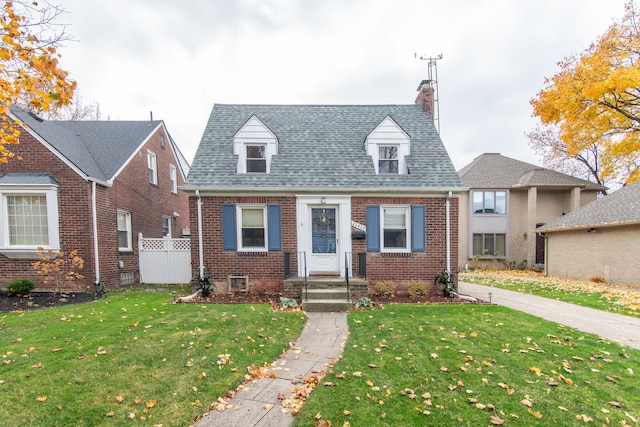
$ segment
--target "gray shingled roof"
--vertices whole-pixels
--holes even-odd
[[[497,153],[484,153],[476,158],[469,164],[459,171],[460,178],[464,186],[471,188],[523,188],[535,186],[560,187],[579,187],[597,191],[607,189],[594,183],[555,171],[507,157],[501,155]]]
[[[461,190],[460,180],[430,117],[417,105],[372,105],[368,106],[310,105],[240,105],[216,104],[213,108],[183,190],[248,191],[254,190],[293,191],[318,190],[353,191],[396,191]],[[411,153],[408,159],[409,175],[376,175],[371,157],[366,154],[365,139],[389,115],[411,138]],[[237,157],[233,153],[234,134],[254,115],[278,138],[278,154],[272,157],[270,174],[237,174]]]
[[[554,220],[538,228],[537,231],[542,232],[550,232],[574,229],[592,228],[633,224],[640,223],[640,182],[636,182],[588,204]]]
[[[106,182],[113,178],[115,174],[146,138],[163,122],[161,121],[53,121],[43,120],[21,108],[12,105],[11,112],[28,126],[29,130],[37,134],[51,145],[86,175]]]

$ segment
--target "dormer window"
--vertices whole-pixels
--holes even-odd
[[[234,155],[238,156],[237,171],[238,174],[256,173],[270,173],[272,157],[278,154],[278,142],[276,137],[256,116],[252,116],[234,136],[234,143],[233,151]]]
[[[262,145],[246,145],[246,169],[247,173],[266,173],[267,169],[266,150],[266,146]]]
[[[410,154],[410,137],[391,117],[387,116],[367,137],[365,141],[365,145],[366,153],[372,157],[373,164],[376,174],[394,174],[403,175],[408,174],[407,158]]]
[[[378,174],[398,174],[398,146],[379,146],[378,149],[379,156],[378,165]]]

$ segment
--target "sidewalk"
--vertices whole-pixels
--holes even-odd
[[[492,292],[491,302],[500,305],[531,314],[554,322],[563,324],[584,332],[595,334],[606,339],[626,345],[640,350],[640,318],[626,316],[563,302],[552,299],[491,287],[460,282],[459,293],[472,296],[489,302],[488,292]]]
[[[299,339],[268,371],[275,373],[275,378],[261,378],[250,382],[245,389],[239,389],[229,404],[234,406],[222,411],[212,410],[195,424],[196,427],[229,427],[240,426],[289,427],[295,418],[289,413],[282,413],[283,406],[278,402],[278,395],[282,394],[289,398],[294,387],[312,374],[319,375],[321,371],[326,371],[342,353],[348,330],[347,313],[307,313],[308,320]]]

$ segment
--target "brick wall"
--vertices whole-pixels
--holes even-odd
[[[296,257],[297,250],[296,221],[296,200],[294,196],[283,197],[202,197],[203,235],[203,252],[205,273],[210,275],[216,284],[226,288],[227,275],[249,275],[252,290],[282,292],[282,284],[284,277],[284,252],[291,252],[291,272],[297,272]],[[367,270],[367,277],[370,281],[391,280],[402,282],[417,279],[433,282],[435,276],[446,268],[445,198],[416,198],[352,197],[352,220],[366,225],[366,205],[398,204],[403,205],[423,205],[426,209],[427,251],[398,255],[370,252],[366,254]],[[221,204],[246,204],[263,204],[274,203],[280,204],[282,208],[282,224],[283,250],[254,254],[243,254],[236,251],[222,249],[222,233]],[[194,229],[191,239],[193,276],[198,275],[199,261],[197,227],[197,197],[190,197],[190,214]],[[451,199],[451,265],[455,270],[458,254],[458,199]],[[358,253],[366,252],[366,240],[352,240],[353,271],[356,276],[359,269]]]

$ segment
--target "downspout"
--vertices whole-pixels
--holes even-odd
[[[203,248],[202,218],[202,202],[199,190],[196,190],[195,193],[197,197],[197,211],[198,233],[198,238],[199,260],[199,271],[200,279],[204,278]]]
[[[451,206],[450,200],[453,192],[449,191],[447,196],[445,205],[446,209],[446,270],[450,275],[451,269],[451,243],[450,210],[450,204]]]
[[[95,274],[95,284],[101,283],[100,282],[99,251],[98,238],[97,210],[97,185],[95,181],[92,181],[92,211],[93,233],[94,256]]]

